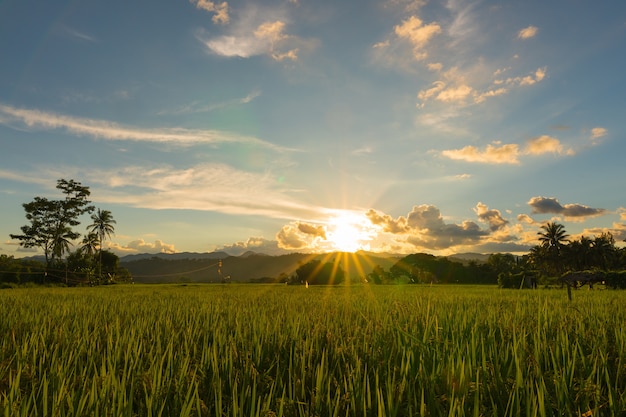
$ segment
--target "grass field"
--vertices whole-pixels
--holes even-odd
[[[0,402],[3,416],[491,416],[626,416],[626,291],[576,290],[570,303],[564,290],[499,290],[494,287],[408,286],[294,287],[290,286],[234,285],[147,286],[114,286],[94,288],[32,288],[0,291]]]

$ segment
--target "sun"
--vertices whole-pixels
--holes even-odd
[[[362,249],[367,249],[369,246],[368,242],[371,238],[365,226],[363,215],[352,214],[354,213],[346,212],[338,215],[330,220],[328,224],[327,239],[331,245],[333,250],[344,252],[355,252]]]

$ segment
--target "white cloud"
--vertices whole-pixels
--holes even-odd
[[[103,120],[80,118],[37,110],[17,108],[0,104],[0,124],[11,126],[16,123],[35,129],[62,129],[72,134],[80,136],[88,136],[99,139],[111,140],[167,143],[187,146],[196,144],[229,142],[254,144],[266,147],[278,149],[278,147],[254,137],[239,135],[223,131],[213,130],[195,130],[180,128],[147,129],[125,126],[112,122]]]
[[[177,253],[174,244],[168,244],[158,239],[153,242],[147,242],[142,239],[138,239],[130,242],[124,245],[113,242],[108,242],[108,248],[116,252],[125,254],[138,253]]]
[[[270,172],[257,173],[238,170],[224,164],[203,164],[184,168],[175,168],[170,166],[148,167],[133,167],[105,170],[91,169],[85,172],[75,172],[72,176],[85,178],[85,182],[92,184],[92,193],[99,195],[99,200],[108,203],[151,209],[172,209],[212,211],[235,215],[255,215],[286,219],[303,218],[314,218],[319,215],[321,209],[299,202],[290,195],[294,192],[281,182]],[[59,173],[52,173],[45,176],[58,177],[61,171],[67,173],[68,169],[59,169]]]
[[[287,5],[277,8],[263,6],[253,3],[249,3],[237,12],[231,24],[221,36],[210,36],[204,33],[199,33],[197,37],[206,47],[210,53],[222,56],[247,58],[265,55],[277,61],[298,61],[300,53],[306,52],[317,46],[315,41],[302,39],[294,35],[287,33],[287,27],[290,21],[289,14],[291,7]]]
[[[538,28],[534,26],[529,26],[525,28],[520,30],[517,37],[520,39],[528,39],[534,37],[535,37],[538,32]]]

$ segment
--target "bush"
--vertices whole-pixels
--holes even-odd
[[[605,276],[605,285],[613,289],[626,289],[626,271],[608,271]]]

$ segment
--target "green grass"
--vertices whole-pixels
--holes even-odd
[[[116,286],[96,288],[36,288],[0,290],[0,409],[4,416],[468,416],[550,416],[555,415],[626,416],[626,291],[575,291],[571,304],[564,290],[515,291],[490,287],[414,286],[291,287],[235,284],[231,285],[149,286]]]

